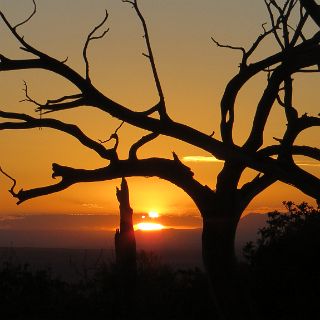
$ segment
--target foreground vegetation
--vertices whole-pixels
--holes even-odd
[[[204,319],[210,310],[209,296],[207,288],[207,282],[204,275],[199,269],[187,270],[175,270],[161,263],[158,257],[151,253],[140,252],[138,259],[138,278],[134,294],[128,290],[114,264],[101,264],[92,276],[88,277],[84,275],[81,281],[72,283],[53,278],[49,271],[34,271],[27,265],[15,265],[9,262],[2,262],[0,273],[0,306],[3,319],[108,319],[151,319],[178,319],[182,318],[195,319],[199,316]]]
[[[129,289],[114,264],[101,263],[91,275],[84,274],[80,282],[72,283],[54,278],[48,270],[34,271],[27,265],[16,265],[8,259],[0,262],[0,308],[2,319],[133,319],[208,319],[214,314],[206,278],[200,269],[176,270],[169,266],[162,264],[159,257],[151,253],[140,252],[138,256],[138,269],[136,287]],[[285,202],[286,213],[273,212],[268,214],[267,226],[259,230],[259,237],[256,243],[250,242],[243,248],[246,261],[242,266],[247,272],[247,283],[252,293],[252,300],[260,319],[316,319],[320,317],[318,302],[320,291],[320,211],[304,203],[297,205],[291,202]]]
[[[255,244],[251,242],[245,246],[244,253],[249,265],[252,282],[253,297],[256,297],[257,309],[268,319],[295,319],[299,320],[306,319],[320,319],[319,299],[320,295],[320,210],[303,203],[296,205],[292,202],[284,202],[286,213],[275,212],[269,213],[266,227],[259,230],[259,238]]]

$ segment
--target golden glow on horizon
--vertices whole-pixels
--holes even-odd
[[[184,156],[183,159],[184,162],[225,162],[221,160],[220,160],[213,156]]]
[[[157,231],[161,230],[165,228],[162,224],[158,223],[148,222],[141,222],[134,225],[134,229],[135,231],[139,230],[144,231]],[[148,218],[152,219],[156,219],[159,218],[159,214],[157,211],[153,210],[152,210],[148,212]],[[144,214],[142,217],[142,219],[146,219],[147,218]]]
[[[139,223],[135,225],[134,228],[135,231],[139,230],[144,231],[156,231],[163,230],[165,228],[162,224],[156,223]]]

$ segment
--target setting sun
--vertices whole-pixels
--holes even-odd
[[[155,211],[150,211],[148,214],[149,217],[152,218],[158,218],[159,217],[159,213]]]
[[[134,226],[135,231],[136,230],[147,231],[155,231],[164,229],[164,226],[162,224],[156,223],[139,223]]]

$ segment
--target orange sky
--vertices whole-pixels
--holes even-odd
[[[213,35],[219,41],[237,45],[248,46],[261,32],[261,24],[267,20],[266,12],[262,1],[245,0],[241,1],[141,0],[141,6],[147,21],[159,73],[171,117],[207,133],[218,132],[220,119],[219,102],[227,81],[236,73],[240,57],[239,53],[216,47],[209,38]],[[83,74],[84,70],[81,54],[86,35],[103,17],[103,9],[107,8],[110,14],[107,24],[110,30],[106,37],[91,44],[88,53],[93,83],[110,98],[139,111],[155,103],[157,96],[148,60],[140,53],[145,52],[142,29],[131,7],[118,0],[106,1],[82,1],[43,0],[38,3],[38,12],[31,21],[20,30],[33,45],[62,60],[68,57],[68,64]],[[104,165],[104,161],[65,134],[46,129],[27,131],[0,131],[1,158],[0,165],[18,180],[18,187],[29,188],[51,183],[51,163],[56,162],[65,165],[83,168],[94,168]],[[32,200],[17,207],[7,191],[12,183],[0,175],[0,215],[69,213],[76,214],[112,214],[118,211],[114,188],[119,184],[120,180],[78,185],[58,194]],[[24,98],[23,80],[27,81],[30,95],[40,101],[74,93],[74,89],[58,77],[43,71],[33,71],[0,73],[0,109],[33,114],[34,105],[17,102]],[[163,215],[197,215],[197,210],[192,202],[184,193],[174,186],[155,178],[129,178],[132,206],[136,212],[143,213],[154,209]],[[83,108],[56,114],[58,119],[78,124],[94,139],[106,139],[121,122],[97,111]],[[242,143],[248,133],[256,104],[266,82],[266,76],[259,76],[240,94],[237,105],[235,131],[236,142]],[[282,200],[307,201],[315,203],[300,192],[281,183],[277,183],[255,199],[248,208],[246,212],[264,212],[281,207]],[[317,95],[320,82],[318,74],[295,77],[295,104],[300,113],[318,114],[319,110]],[[181,159],[190,156],[209,156],[202,151],[169,138],[162,137],[144,147],[140,152],[140,156],[158,156],[171,157],[171,152],[175,151]],[[217,174],[222,167],[222,162],[191,161],[186,158],[184,163],[190,166],[201,183],[214,187]],[[19,22],[32,10],[32,1],[0,0],[0,6],[10,21]],[[272,137],[279,137],[285,128],[285,117],[280,107],[274,106],[266,131],[266,143],[273,143]],[[125,124],[120,132],[120,156],[125,157],[131,144],[145,133]],[[0,23],[1,53],[13,57],[24,57],[17,44]],[[313,129],[300,136],[298,143],[319,147],[319,132]],[[303,159],[298,160],[306,169],[316,175],[320,174],[320,167]],[[265,49],[258,52],[258,57],[276,50],[268,41]],[[243,181],[256,174],[248,170]]]

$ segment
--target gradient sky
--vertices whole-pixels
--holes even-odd
[[[211,35],[221,42],[248,47],[261,32],[261,24],[267,21],[267,13],[262,0],[227,1],[223,0],[140,0],[141,8],[148,24],[152,45],[170,116],[176,120],[192,126],[208,134],[214,130],[218,133],[220,119],[219,102],[227,81],[236,73],[240,57],[239,52],[218,48],[210,40]],[[92,82],[110,98],[136,110],[143,110],[157,102],[157,95],[148,61],[142,54],[145,48],[141,26],[131,6],[118,0],[54,0],[38,0],[38,12],[29,23],[18,29],[32,45],[61,60],[68,58],[67,64],[83,74],[82,48],[87,34],[103,18],[105,8],[110,13],[106,26],[111,29],[104,38],[91,44],[88,51]],[[0,165],[18,181],[18,188],[30,188],[51,183],[51,162],[82,168],[92,168],[103,166],[104,162],[93,152],[82,147],[78,142],[64,134],[48,129],[25,131],[0,131],[1,158]],[[77,185],[63,192],[33,200],[18,206],[7,191],[12,183],[0,175],[0,215],[41,214],[113,214],[119,210],[115,195],[115,187],[120,184],[120,180]],[[0,109],[33,114],[34,106],[28,103],[18,103],[24,98],[23,79],[28,83],[30,95],[40,101],[77,92],[69,84],[48,72],[32,71],[0,73]],[[134,212],[141,213],[156,209],[161,215],[198,216],[197,210],[189,197],[173,185],[155,178],[128,178]],[[106,139],[121,122],[99,111],[83,108],[54,115],[59,119],[78,124],[92,139]],[[266,75],[257,77],[239,96],[236,113],[235,140],[239,143],[243,142],[248,133],[257,101],[266,83]],[[263,212],[280,208],[282,200],[307,201],[314,204],[312,200],[293,188],[278,182],[260,195],[251,203],[246,212]],[[300,114],[307,112],[312,115],[319,113],[317,92],[320,82],[319,75],[295,76],[295,103]],[[171,157],[171,152],[175,151],[181,159],[192,156],[210,156],[200,150],[169,138],[162,137],[144,147],[140,152],[140,156],[158,156]],[[213,188],[222,163],[211,161],[191,161],[186,158],[186,164],[190,166],[199,180]],[[32,1],[22,0],[0,0],[0,7],[12,23],[21,22],[32,10]],[[279,106],[274,106],[266,131],[266,143],[274,143],[271,137],[280,137],[286,123],[283,111]],[[10,57],[25,57],[26,53],[18,51],[18,45],[0,21],[0,53]],[[145,133],[126,124],[120,131],[120,156],[125,157],[131,144]],[[319,147],[319,131],[313,128],[299,137],[298,143]],[[297,159],[306,169],[316,175],[320,175],[320,167],[311,161]],[[258,51],[254,59],[276,51],[271,41],[266,41],[264,48]],[[248,170],[242,182],[257,174]]]

